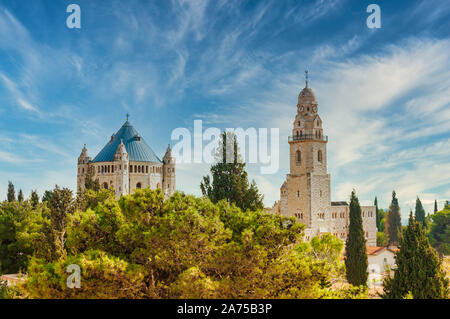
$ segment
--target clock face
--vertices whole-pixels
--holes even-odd
[[[304,111],[304,107],[302,105],[300,108],[301,113],[302,112]]]
[[[314,113],[315,112],[317,112],[317,107],[315,105],[313,108]]]

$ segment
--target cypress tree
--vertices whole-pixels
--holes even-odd
[[[21,202],[19,203],[23,202],[24,198],[22,190],[20,189],[18,193],[18,202]]]
[[[389,244],[394,244],[394,245],[398,244],[399,233],[401,230],[401,222],[400,209],[396,195],[394,190],[392,194],[392,199],[386,219],[386,228],[389,239]]]
[[[248,179],[248,175],[245,169],[245,164],[240,157],[236,136],[230,132],[222,132],[221,139],[219,145],[216,151],[216,162],[211,168],[212,181],[209,175],[203,177],[203,180],[200,185],[203,195],[209,198],[214,204],[223,199],[227,200],[243,210],[242,211],[263,209],[263,196],[259,192],[255,182],[249,183]]]
[[[382,229],[381,222],[381,216],[379,212],[377,197],[378,196],[375,196],[374,205],[376,208],[376,225],[378,230],[381,230]]]
[[[347,281],[354,286],[367,285],[367,281],[368,275],[367,271],[368,265],[368,261],[366,251],[366,241],[363,226],[359,201],[353,189],[351,196],[350,202],[349,231],[346,241],[346,254],[345,258],[346,274]]]
[[[413,217],[411,212],[409,222],[400,239],[399,252],[395,255],[396,263],[396,267],[393,278],[386,278],[384,282],[384,293],[383,297],[389,299],[396,299],[403,298],[410,293],[414,299],[438,299],[447,298],[449,293],[448,281],[445,277],[445,273],[442,266],[442,262],[437,253],[431,246],[420,222],[414,221]]]
[[[435,214],[438,210],[437,204],[437,200],[435,200],[434,205],[434,212]]]
[[[419,197],[417,197],[416,201],[415,212],[415,216],[414,214],[415,221],[422,223],[422,227],[426,227],[426,214]]]
[[[8,181],[8,185],[7,200],[8,202],[12,202],[16,200],[15,197],[15,191],[14,184],[10,181]]]

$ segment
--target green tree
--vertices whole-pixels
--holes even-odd
[[[44,194],[42,198],[42,202],[50,202],[51,199],[53,195],[53,191],[47,190],[44,193]]]
[[[36,209],[38,207],[39,203],[39,196],[36,190],[33,190],[31,193],[30,201],[33,208]]]
[[[66,229],[66,223],[68,215],[74,212],[75,208],[75,203],[73,197],[72,191],[70,189],[64,188],[61,189],[56,185],[49,199],[46,203],[50,211],[50,219],[54,241],[55,253],[55,257],[58,258],[65,255]]]
[[[434,212],[435,214],[438,210],[437,204],[437,200],[435,200],[434,205]]]
[[[10,181],[8,181],[8,185],[7,200],[8,202],[12,202],[16,200],[15,197],[15,191],[14,184]]]
[[[397,299],[404,298],[408,295],[415,299],[436,299],[447,298],[449,292],[448,285],[448,281],[445,276],[441,261],[437,253],[431,246],[420,222],[415,222],[411,213],[409,219],[409,224],[403,232],[400,238],[399,251],[395,256],[396,262],[396,267],[393,278],[386,278],[384,282],[384,293],[383,297],[389,299]]]
[[[422,223],[422,225],[425,229],[426,225],[426,214],[419,197],[417,197],[416,202],[415,209],[415,213],[414,218],[415,216],[415,221]]]
[[[116,257],[107,255],[105,252],[91,250],[81,254],[63,259],[47,264],[41,260],[33,258],[30,264],[28,278],[23,287],[31,298],[48,299],[90,298],[105,299],[141,298],[145,296],[147,289],[144,278],[145,272],[141,266],[135,265],[131,265],[127,262]],[[66,284],[67,276],[66,269],[70,264],[75,264],[81,267],[81,287],[78,289],[69,289]]]
[[[387,232],[389,240],[389,244],[394,244],[394,245],[398,244],[399,238],[399,234],[401,230],[401,220],[400,209],[396,195],[395,190],[392,194],[392,199],[390,207],[386,217],[386,225],[385,225]]]
[[[35,211],[29,204],[16,202],[5,202],[0,205],[0,272],[11,273],[15,273],[19,271],[26,271],[28,260],[36,250],[35,243],[41,245],[45,243],[44,237],[37,234],[44,234],[41,221],[43,213],[40,206]]]
[[[25,200],[24,199],[23,193],[21,188],[18,193],[18,198],[17,198],[19,203],[21,203]]]
[[[378,230],[381,231],[383,231],[380,229],[384,228],[384,224],[382,228],[381,222],[382,216],[381,216],[379,211],[378,204],[377,196],[375,196],[374,204],[376,208],[376,225]]]
[[[207,197],[214,203],[216,203],[223,199],[227,200],[231,203],[233,203],[244,211],[251,210],[263,209],[263,196],[259,194],[255,181],[249,184],[247,172],[245,170],[245,165],[240,156],[236,136],[232,133],[223,131],[219,145],[216,151],[216,162],[211,168],[212,181],[209,175],[203,177],[203,180],[200,185],[203,195]]]
[[[388,246],[388,238],[385,232],[377,232],[377,246]]]
[[[368,261],[366,251],[366,241],[362,221],[360,204],[354,190],[352,191],[350,200],[349,231],[346,241],[346,252],[345,261],[347,281],[351,284],[357,286],[366,286],[368,275],[367,271],[368,265]]]
[[[429,236],[430,242],[434,248],[436,248],[439,253],[446,255],[450,255],[450,206],[446,206],[443,210],[437,212],[431,216],[432,221],[430,229]]]

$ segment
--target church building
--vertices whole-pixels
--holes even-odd
[[[85,181],[89,171],[92,175],[93,180],[98,179],[102,188],[109,189],[114,189],[117,199],[121,196],[133,193],[136,189],[149,187],[153,189],[161,188],[166,196],[170,196],[175,192],[176,186],[175,160],[172,156],[170,145],[168,147],[162,160],[156,155],[150,147],[130,123],[127,117],[126,121],[116,134],[113,134],[108,142],[92,161],[85,144],[78,159],[77,186],[77,190],[85,190]]]
[[[292,135],[288,139],[290,150],[290,171],[280,190],[280,200],[272,207],[272,212],[291,217],[295,217],[300,222],[306,225],[305,237],[307,241],[313,237],[328,233],[345,240],[348,234],[349,220],[349,204],[345,201],[331,202],[330,183],[330,175],[327,171],[327,149],[328,137],[323,133],[322,121],[318,113],[318,104],[314,93],[308,86],[308,78],[306,78],[306,86],[298,96],[297,112],[293,124]],[[375,206],[361,206],[361,211],[364,230],[368,246],[376,246],[376,219]]]

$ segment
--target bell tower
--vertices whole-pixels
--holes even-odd
[[[77,183],[77,192],[80,191],[84,191],[85,187],[85,183],[88,172],[89,166],[91,159],[88,154],[88,151],[85,143],[84,146],[80,155],[78,159]]]
[[[129,192],[129,156],[121,138],[120,144],[118,146],[114,156],[115,174],[115,188],[116,198],[120,198],[121,195],[127,195]]]
[[[326,146],[328,141],[327,136],[323,135],[322,121],[318,113],[318,104],[314,92],[309,88],[308,73],[306,70],[306,84],[298,96],[297,111],[293,124],[292,133],[288,140],[290,147],[290,173],[287,177],[287,203],[288,216],[296,216],[308,227],[318,218],[322,216],[330,205],[330,177],[327,171],[327,159]]]
[[[170,143],[163,158],[163,189],[165,195],[170,196],[175,192],[176,186],[176,180],[175,167],[176,161],[171,152],[171,148]]]

